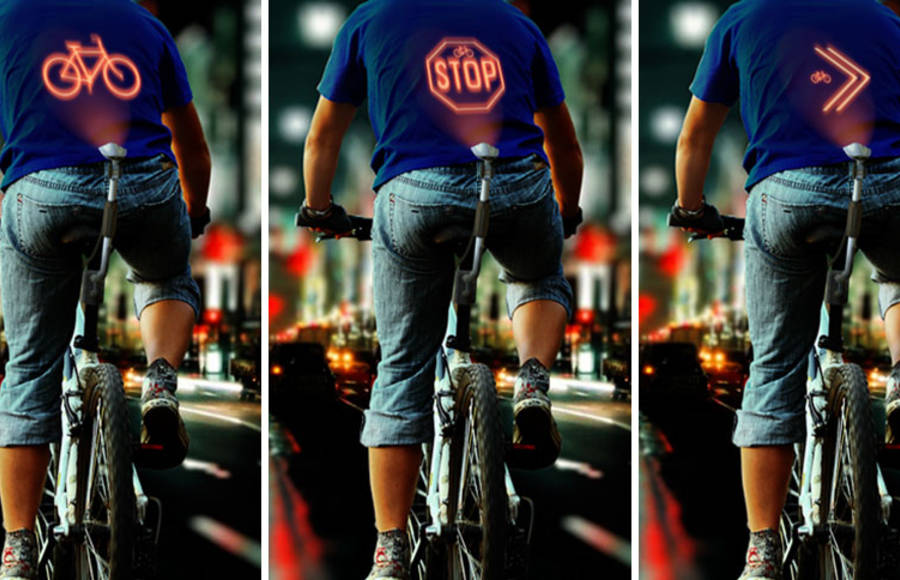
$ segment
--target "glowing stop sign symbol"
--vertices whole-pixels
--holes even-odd
[[[489,112],[496,104],[505,91],[505,85],[500,59],[475,38],[445,38],[439,42],[426,58],[425,62],[429,87],[432,94],[455,112],[460,114]]]

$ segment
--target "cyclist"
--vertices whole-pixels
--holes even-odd
[[[209,155],[185,72],[172,38],[161,23],[138,5],[123,0],[10,0],[0,4],[0,123],[5,141],[0,156],[3,181],[2,236],[0,240],[0,284],[10,358],[0,390],[0,497],[6,534],[0,578],[34,578],[37,574],[33,527],[49,459],[48,443],[60,438],[60,389],[64,354],[73,331],[81,268],[78,252],[65,243],[78,228],[98,228],[107,190],[104,160],[96,147],[113,140],[128,149],[119,186],[117,234],[113,243],[131,268],[135,305],[149,366],[142,388],[142,442],[163,448],[154,460],[158,466],[175,466],[185,457],[188,441],[175,396],[176,370],[188,346],[199,303],[199,289],[191,277],[188,261],[192,229],[197,236],[209,218],[206,204],[210,167]]]
[[[678,142],[676,157],[677,202],[671,211],[703,233],[722,229],[717,210],[703,201],[703,186],[715,137],[733,104],[740,98],[741,116],[750,142],[743,161],[748,177],[747,219],[745,228],[746,294],[751,340],[755,354],[734,433],[734,443],[741,448],[743,480],[750,536],[746,565],[741,578],[780,578],[781,547],[776,532],[793,462],[792,444],[803,439],[805,430],[803,401],[808,349],[815,338],[824,286],[825,259],[805,242],[807,234],[818,225],[844,226],[850,186],[843,146],[858,140],[873,149],[863,204],[864,215],[860,247],[874,266],[880,303],[893,365],[886,393],[891,437],[900,429],[900,268],[893,236],[900,224],[900,24],[896,15],[874,1],[844,0],[756,0],[734,3],[713,28],[691,86],[692,97]],[[855,85],[838,94],[850,77],[840,69],[862,68],[872,81],[860,88],[864,76],[857,73]]]
[[[300,210],[304,225],[338,233],[350,229],[345,211],[331,200],[330,191],[342,140],[357,108],[368,98],[368,113],[377,141],[373,158],[375,201],[373,235],[374,302],[382,356],[360,440],[369,450],[370,475],[378,538],[371,578],[407,578],[409,555],[405,529],[421,459],[420,444],[430,439],[432,428],[431,406],[434,362],[446,325],[446,309],[452,286],[453,256],[433,241],[435,233],[449,225],[471,227],[478,190],[475,159],[468,147],[485,140],[500,148],[491,190],[491,223],[487,246],[504,268],[508,307],[521,364],[514,395],[515,443],[534,450],[522,461],[534,468],[551,464],[558,455],[561,441],[550,411],[548,370],[557,354],[570,310],[571,290],[561,273],[562,234],[571,235],[581,218],[578,203],[583,168],[581,154],[552,56],[538,28],[515,8],[499,0],[466,0],[450,3],[433,0],[386,0],[359,5],[339,32],[319,87],[320,96],[307,137],[303,164],[306,198]]]

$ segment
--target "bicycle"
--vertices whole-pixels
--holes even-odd
[[[809,233],[806,242],[827,249],[838,248],[830,260],[817,340],[809,355],[806,403],[806,439],[794,447],[795,456],[788,493],[778,529],[784,551],[782,574],[792,580],[818,578],[831,580],[873,578],[879,569],[878,546],[888,528],[892,502],[881,468],[876,460],[877,443],[865,373],[857,364],[844,362],[842,331],[844,308],[848,301],[849,280],[861,227],[862,208],[860,202],[866,162],[872,151],[856,142],[843,149],[849,158],[853,188],[844,231],[825,225]],[[744,219],[722,215],[724,230],[711,235],[693,234],[691,240],[719,237],[742,241]],[[669,226],[690,227],[670,214]]]
[[[141,78],[138,70],[133,61],[123,54],[116,53],[108,54],[99,35],[91,33],[90,37],[94,45],[83,46],[79,41],[66,41],[65,45],[69,53],[52,53],[45,58],[42,67],[42,76],[45,86],[50,93],[60,100],[71,100],[76,98],[84,86],[90,95],[98,75],[102,76],[104,83],[111,94],[122,100],[131,100],[139,94],[141,87]],[[84,58],[95,59],[92,67],[88,69]]]
[[[64,360],[61,410],[62,422],[62,440],[51,445],[51,458],[35,528],[39,551],[38,568],[41,579],[108,579],[152,577],[161,519],[161,505],[158,499],[146,496],[132,461],[133,452],[123,380],[115,366],[99,361],[98,318],[115,232],[117,208],[117,187],[126,150],[114,143],[108,143],[99,149],[109,163],[109,186],[100,233],[79,227],[63,235],[63,241],[83,250],[93,248],[82,276],[80,304],[77,309],[75,334]],[[150,505],[155,506],[156,518],[150,519]]]
[[[493,162],[499,154],[497,149],[484,142],[470,148],[480,161],[482,178],[479,199],[471,233],[452,226],[435,234],[435,241],[453,248],[458,258],[445,342],[438,353],[433,401],[434,439],[423,445],[423,457],[414,502],[408,518],[407,531],[410,542],[412,576],[420,580],[467,580],[524,577],[533,521],[533,505],[530,499],[518,495],[505,460],[507,449],[500,416],[493,374],[487,366],[472,361],[470,334],[471,310],[476,298],[476,287],[488,229],[489,193]],[[345,236],[370,241],[372,219],[349,215],[352,226],[350,232],[341,235],[319,234],[317,241]],[[298,214],[296,225],[305,225]]]

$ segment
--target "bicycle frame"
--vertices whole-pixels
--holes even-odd
[[[807,392],[806,434],[802,464],[803,479],[800,483],[799,495],[800,521],[796,531],[800,538],[807,538],[817,534],[827,522],[822,521],[822,512],[819,506],[833,504],[835,497],[823,497],[823,460],[825,432],[830,418],[826,416],[828,394],[831,388],[828,379],[836,368],[844,363],[842,354],[843,348],[842,338],[843,308],[847,302],[848,288],[860,230],[862,182],[864,177],[864,156],[851,156],[855,159],[851,170],[854,181],[852,197],[848,211],[847,226],[844,243],[843,268],[839,271],[834,269],[840,254],[835,257],[829,269],[825,297],[820,314],[819,339],[810,352],[808,369]],[[877,482],[882,511],[883,522],[887,524],[890,514],[892,499],[885,482],[881,467],[876,463]]]
[[[80,42],[74,41],[67,41],[65,45],[70,54],[69,60],[77,67],[78,75],[73,77],[64,73],[62,77],[65,80],[76,81],[86,85],[89,93],[92,92],[93,85],[96,78],[102,69],[108,62],[109,56],[99,36],[95,34],[91,34],[91,39],[95,44],[95,46],[83,46]],[[97,59],[92,69],[88,69],[84,61],[85,57]]]
[[[103,286],[113,248],[111,243],[115,233],[117,206],[116,199],[121,160],[126,154],[124,149],[114,144],[107,144],[100,149],[110,161],[109,188],[102,221],[99,255],[96,250],[82,276],[81,300],[77,306],[75,332],[64,360],[61,413],[62,417],[62,438],[58,450],[52,451],[59,454],[54,503],[59,522],[53,533],[55,540],[71,537],[81,531],[72,529],[75,523],[75,503],[77,479],[77,448],[83,423],[82,402],[84,391],[78,376],[88,367],[99,364],[98,353],[99,347],[97,335],[98,310],[103,297]],[[138,525],[143,525],[146,518],[147,506],[151,499],[144,492],[136,468],[132,465],[132,479],[136,500]],[[87,481],[92,482],[94,477],[88,477]]]
[[[437,356],[436,375],[434,386],[434,435],[426,501],[431,521],[424,532],[432,540],[449,536],[452,524],[448,508],[449,502],[455,500],[449,497],[451,439],[456,420],[456,387],[452,381],[456,369],[471,365],[469,330],[471,307],[475,300],[476,285],[485,248],[489,210],[489,191],[492,174],[491,159],[497,155],[495,148],[475,152],[482,160],[482,183],[475,219],[475,225],[469,248],[457,269],[452,302],[449,308],[447,331],[440,351]],[[523,499],[516,492],[508,467],[504,463],[504,476],[508,502],[509,523],[515,523]],[[413,546],[413,566],[421,553],[422,545]]]

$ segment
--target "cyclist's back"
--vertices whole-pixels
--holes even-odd
[[[359,106],[368,96],[369,117],[378,142],[371,162],[377,174],[373,187],[377,189],[387,180],[409,170],[466,163],[475,160],[468,147],[485,140],[499,148],[501,158],[523,157],[534,153],[545,158],[542,133],[533,121],[534,110],[559,104],[565,98],[548,47],[536,26],[515,8],[501,1],[381,0],[362,4],[350,17],[339,34],[318,90],[330,100]]]
[[[749,141],[744,161],[748,189],[768,175],[787,169],[845,163],[842,147],[852,142],[866,143],[872,150],[874,159],[900,156],[900,21],[878,2],[853,0],[744,0],[729,7],[712,32],[690,91],[701,100],[730,106],[740,99],[742,117]],[[872,79],[865,85],[862,77],[842,91],[854,64]]]
[[[124,0],[13,0],[0,4],[0,77],[6,80],[0,88],[0,102],[3,106],[2,129],[6,141],[0,154],[0,168],[4,173],[3,188],[25,175],[41,169],[103,162],[97,147],[105,142],[116,141],[127,149],[129,158],[142,158],[165,154],[174,160],[170,144],[171,134],[161,121],[162,111],[190,103],[192,96],[172,38],[160,22],[138,5]],[[80,58],[85,68],[50,61],[54,55],[71,56],[76,42],[88,53]],[[104,64],[97,52],[99,41],[108,56],[119,54],[124,60],[114,61],[114,70],[103,71]],[[124,61],[136,66],[137,78]]]

